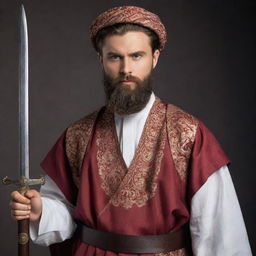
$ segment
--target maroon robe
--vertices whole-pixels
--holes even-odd
[[[190,213],[190,203],[193,196],[204,183],[211,174],[229,162],[215,138],[202,123],[186,113],[173,106],[175,115],[168,116],[168,105],[156,99],[148,117],[131,165],[127,167],[121,153],[115,127],[113,114],[104,108],[99,112],[88,134],[86,143],[75,144],[71,141],[71,146],[67,149],[67,140],[70,144],[70,138],[82,138],[86,131],[81,129],[76,130],[76,134],[70,135],[69,129],[63,134],[41,164],[45,171],[56,183],[70,202],[75,205],[74,216],[75,220],[81,221],[90,227],[101,230],[130,235],[151,235],[162,234],[178,230],[189,221]],[[82,242],[78,238],[74,238],[68,243],[68,248],[72,248],[72,253],[65,248],[65,255],[83,256],[98,255],[112,256],[117,255],[129,255],[105,251]],[[76,149],[80,150],[81,145],[85,146],[84,154],[80,159],[80,172],[74,172],[72,162],[79,162]],[[190,254],[185,248],[173,252],[157,255],[181,256]],[[61,246],[52,246],[52,255],[56,255]]]

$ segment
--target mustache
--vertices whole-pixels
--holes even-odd
[[[121,75],[115,79],[112,80],[112,83],[115,85],[121,83],[123,81],[131,81],[137,83],[137,84],[142,82],[143,81],[139,78],[135,76],[129,75]]]

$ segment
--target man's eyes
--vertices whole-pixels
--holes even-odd
[[[143,56],[140,54],[133,54],[132,57],[134,59],[139,59]]]
[[[116,55],[109,56],[109,59],[112,60],[119,60],[120,58],[121,57],[117,55]]]
[[[122,59],[122,56],[116,55],[112,55],[108,57],[108,59],[113,60],[118,60]],[[137,60],[141,58],[143,56],[140,54],[136,54],[138,53],[134,54],[131,55],[132,59]]]

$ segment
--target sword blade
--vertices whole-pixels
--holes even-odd
[[[28,89],[28,41],[27,24],[25,10],[22,4],[21,6],[20,25],[20,32],[19,65],[19,148],[20,176],[24,176],[29,179],[29,118],[28,105],[29,101],[28,96],[29,98]]]

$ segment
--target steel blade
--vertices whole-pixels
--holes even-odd
[[[20,24],[20,34],[19,57],[19,152],[20,172],[20,176],[24,176],[29,179],[29,115],[28,106],[29,102],[28,79],[28,41],[27,24],[25,10],[23,5],[21,5]]]

